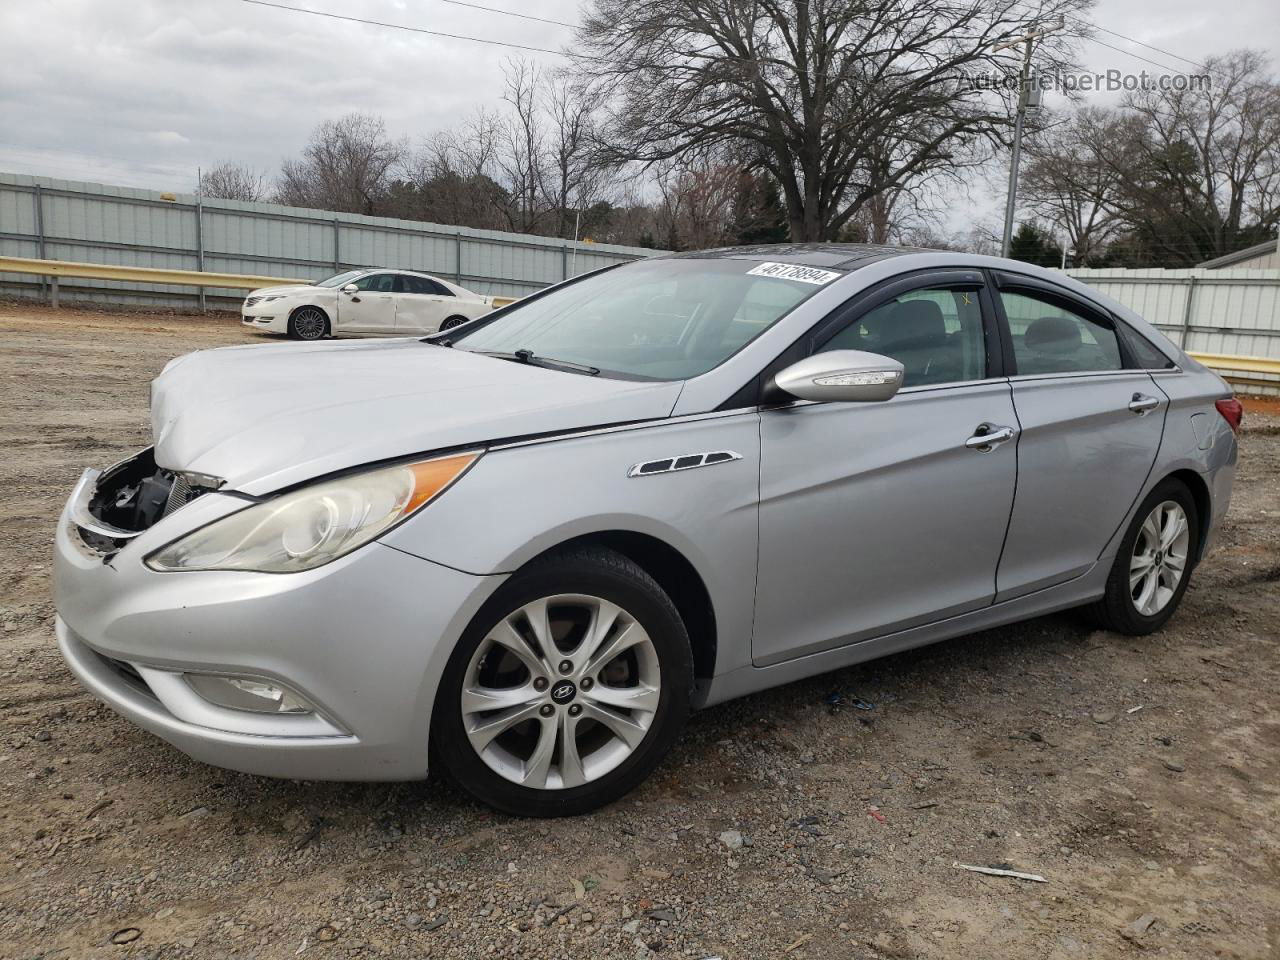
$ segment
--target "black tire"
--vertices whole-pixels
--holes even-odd
[[[1105,629],[1136,636],[1146,635],[1160,629],[1176,611],[1189,584],[1199,554],[1200,528],[1198,512],[1194,498],[1184,483],[1174,478],[1167,478],[1155,487],[1139,506],[1123,538],[1107,582],[1105,595],[1087,609],[1094,622]],[[1166,502],[1172,502],[1183,508],[1189,528],[1189,539],[1185,567],[1170,599],[1152,615],[1146,615],[1138,609],[1130,584],[1130,565],[1145,521],[1157,507]]]
[[[442,331],[454,328],[463,324],[469,322],[469,318],[462,316],[452,316],[445,319],[440,325],[439,330]]]
[[[304,341],[318,341],[328,336],[330,332],[330,323],[327,314],[319,307],[308,305],[295,309],[289,318],[287,330],[288,336],[292,339]]]
[[[614,551],[600,548],[581,548],[549,556],[513,575],[484,605],[463,634],[446,667],[436,699],[431,734],[432,758],[462,789],[484,803],[513,815],[536,817],[570,816],[589,812],[622,797],[643,781],[664,758],[680,735],[688,716],[693,686],[692,655],[687,631],[672,601],[652,577],[630,559]],[[467,669],[477,649],[496,624],[521,607],[540,598],[571,593],[599,597],[621,607],[647,631],[657,655],[661,679],[658,704],[644,738],[617,767],[577,787],[537,790],[514,782],[492,770],[473,747],[466,732],[460,698]]]

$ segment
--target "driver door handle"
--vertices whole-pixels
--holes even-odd
[[[996,446],[1012,439],[1017,432],[1013,427],[1005,426],[998,426],[984,422],[978,426],[972,436],[965,441],[965,447],[982,453],[989,452]]]
[[[1158,398],[1140,393],[1134,393],[1127,408],[1132,412],[1139,415],[1144,415],[1158,406],[1160,402]]]

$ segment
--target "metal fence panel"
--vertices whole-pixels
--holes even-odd
[[[347,268],[376,267],[410,269],[438,275],[480,293],[521,297],[578,273],[659,253],[641,248],[579,243],[550,238],[264,204],[163,195],[151,191],[12,174],[0,174],[0,254],[88,262],[320,279]],[[83,279],[61,282],[64,299],[191,307],[205,302],[234,309],[243,293],[212,288],[200,292],[170,286]],[[28,295],[40,291],[42,282],[28,275],[0,274],[0,290]]]

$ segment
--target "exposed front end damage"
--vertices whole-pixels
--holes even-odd
[[[217,489],[222,482],[215,478],[172,471],[156,466],[153,447],[147,449],[103,471],[85,470],[73,494],[69,506],[70,518],[85,546],[109,560],[123,545],[165,517],[203,494]]]

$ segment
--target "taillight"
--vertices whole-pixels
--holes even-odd
[[[1217,400],[1215,406],[1218,411],[1227,422],[1234,433],[1238,431],[1243,415],[1243,406],[1238,399],[1233,396]]]

